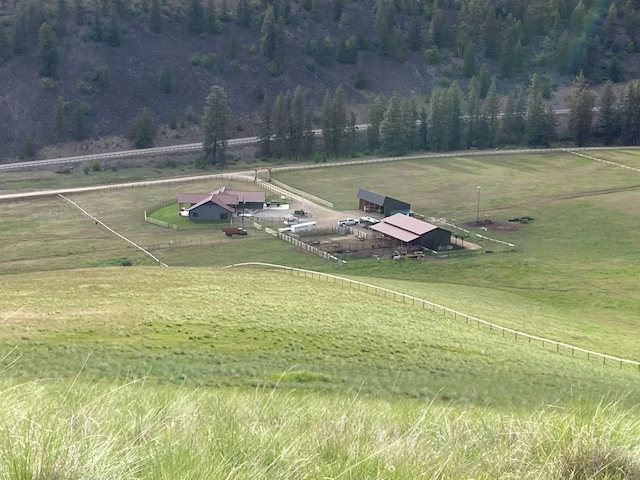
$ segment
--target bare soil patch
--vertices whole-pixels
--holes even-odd
[[[483,219],[479,220],[475,220],[466,222],[463,225],[468,228],[477,229],[479,228],[488,231],[518,231],[521,226],[520,222],[508,222],[498,220],[490,219]]]

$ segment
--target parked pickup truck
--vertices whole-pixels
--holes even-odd
[[[228,228],[223,228],[223,232],[227,237],[231,237],[235,235],[238,235],[243,236],[248,234],[248,233],[245,229],[237,227],[226,227]]]

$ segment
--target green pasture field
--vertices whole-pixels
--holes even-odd
[[[415,160],[314,170],[278,174],[278,178],[296,187],[343,202],[361,186],[411,201],[415,211],[444,217],[459,223],[475,219],[477,203],[476,184],[481,185],[481,213],[505,224],[510,216],[529,215],[537,219],[512,231],[491,231],[486,234],[516,244],[516,252],[402,263],[369,259],[351,259],[342,267],[306,253],[251,228],[249,237],[227,239],[220,231],[221,225],[205,225],[193,230],[171,230],[143,222],[144,211],[175,198],[179,192],[209,191],[222,185],[213,181],[80,194],[70,198],[109,226],[144,247],[170,266],[218,266],[247,261],[263,261],[368,278],[374,283],[403,282],[402,290],[502,325],[625,358],[640,359],[640,348],[634,340],[637,332],[640,297],[637,287],[638,258],[636,254],[640,233],[635,173],[570,154],[538,154]],[[152,265],[152,261],[102,229],[59,198],[10,203],[3,210],[0,249],[0,269],[3,273],[117,264],[125,256],[136,265]],[[229,185],[233,188],[246,188],[246,184]],[[494,248],[485,242],[483,252]],[[494,205],[499,194],[500,207]]]
[[[85,175],[82,165],[73,165],[73,167],[59,166],[60,170],[68,173],[59,173],[49,170],[13,170],[3,171],[0,183],[0,193],[8,193],[14,191],[60,189],[112,184],[159,179],[175,176],[191,176],[203,172],[188,165],[179,165],[174,168],[163,166],[161,162],[155,166],[151,165],[142,167],[131,166],[126,168],[112,167],[106,160],[102,165],[103,170],[97,171],[91,170]]]
[[[627,148],[629,149],[601,150],[590,150],[580,151],[581,154],[624,165],[633,168],[640,168],[640,149],[636,148]]]
[[[620,357],[639,360],[638,216],[640,174],[570,154],[544,154],[413,160],[276,174],[278,180],[353,209],[358,186],[410,202],[417,212],[462,223],[475,221],[479,186],[481,217],[510,227],[509,217],[527,215],[536,219],[511,230],[491,229],[483,234],[517,244],[511,253],[484,243],[480,254],[449,258],[445,252],[427,260],[351,259],[345,264],[327,262],[250,227],[248,237],[226,238],[215,224],[187,230],[171,230],[144,222],[144,213],[174,199],[181,192],[209,191],[222,185],[211,181],[79,194],[69,197],[105,224],[149,250],[171,267],[161,268],[58,197],[0,204],[0,421],[0,478],[265,478],[332,478],[617,479],[640,479],[637,368],[515,338],[465,320],[338,283],[257,268],[220,268],[233,263],[256,261],[283,264],[346,276],[411,294],[505,326]],[[604,158],[631,165],[633,154],[597,151]]]
[[[428,216],[443,217],[458,224],[475,221],[477,214],[477,185],[481,186],[480,211],[482,218],[509,225],[509,218],[526,215],[536,219],[528,224],[514,224],[514,230],[493,230],[481,233],[516,245],[516,252],[482,255],[430,262],[406,262],[402,265],[391,265],[387,262],[352,259],[347,267],[351,274],[412,281],[406,288],[420,292],[453,308],[483,312],[500,323],[541,335],[552,332],[557,338],[636,359],[640,358],[640,347],[635,340],[639,327],[640,292],[637,287],[640,259],[636,253],[640,240],[640,174],[570,154],[535,154],[486,157],[468,157],[385,163],[376,165],[340,167],[331,173],[335,181],[323,169],[277,173],[276,178],[297,188],[344,203],[362,187],[409,202],[414,210]],[[520,321],[513,316],[513,307],[525,306]],[[481,242],[485,251],[495,248],[490,243]],[[458,288],[472,289],[463,295],[458,294]]]
[[[175,384],[205,387],[279,387],[389,397],[436,399],[457,404],[506,408],[530,408],[545,404],[567,405],[577,401],[603,400],[634,404],[640,394],[639,372],[632,366],[607,365],[510,338],[386,297],[324,281],[257,269],[136,268],[79,269],[69,276],[56,273],[13,275],[0,291],[0,343],[5,365],[15,361],[3,374],[19,381],[40,378],[92,381],[135,380],[142,378],[154,384]]]

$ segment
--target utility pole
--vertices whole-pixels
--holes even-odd
[[[476,224],[479,225],[480,221],[480,193],[481,187],[479,186],[476,187],[477,195],[477,217]]]

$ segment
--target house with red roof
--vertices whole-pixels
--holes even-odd
[[[398,213],[384,218],[379,222],[369,228],[374,231],[378,232],[390,239],[395,246],[415,246],[424,247],[434,250],[447,246],[451,244],[451,232],[447,230],[407,215]]]

